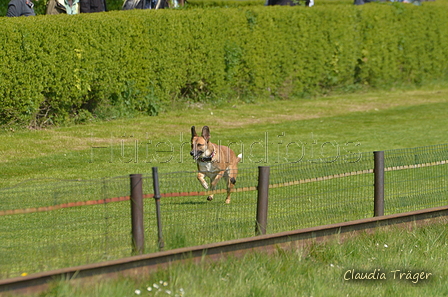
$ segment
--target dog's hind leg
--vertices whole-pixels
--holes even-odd
[[[227,196],[225,202],[227,204],[229,204],[231,200],[230,196],[236,182],[237,171],[238,170],[229,165],[226,176],[227,190]]]

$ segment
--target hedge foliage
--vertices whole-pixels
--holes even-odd
[[[448,67],[448,8],[440,5],[418,5],[393,4],[346,5],[330,5],[319,7],[278,7],[210,8],[119,11],[71,16],[63,15],[20,18],[0,18],[0,125],[12,124],[36,126],[89,120],[93,117],[106,118],[129,116],[139,113],[154,115],[177,100],[202,101],[232,98],[267,97],[288,98],[318,93],[334,88],[350,88],[366,84],[374,86],[404,82],[415,83],[446,76]]]

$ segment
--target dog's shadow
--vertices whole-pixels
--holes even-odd
[[[173,203],[171,204],[182,205],[203,205],[211,202],[205,201],[186,201],[184,202],[179,202]]]

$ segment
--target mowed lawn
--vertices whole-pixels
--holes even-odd
[[[206,104],[192,104],[166,112],[156,117],[143,117],[102,122],[95,122],[83,125],[35,130],[19,130],[11,128],[0,130],[0,188],[9,187],[30,179],[48,178],[59,179],[94,179],[126,175],[133,173],[150,173],[153,166],[157,166],[160,172],[172,172],[196,169],[189,155],[190,128],[193,124],[200,129],[204,124],[210,127],[213,142],[231,146],[238,152],[243,149],[245,153],[243,167],[278,164],[322,157],[328,157],[349,152],[364,152],[425,146],[448,142],[447,135],[448,118],[446,112],[448,105],[448,87],[436,86],[414,90],[367,93],[282,101],[266,101],[258,103],[246,104],[239,101],[214,105]]]

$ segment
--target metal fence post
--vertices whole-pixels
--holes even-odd
[[[268,203],[269,179],[270,171],[270,167],[266,166],[259,166],[258,186],[257,188],[258,192],[257,207],[256,223],[255,234],[257,235],[266,234],[267,223]]]
[[[374,154],[374,216],[384,216],[384,174],[385,170],[384,161],[384,151],[375,151]]]
[[[161,213],[160,202],[161,195],[160,194],[159,185],[158,172],[158,168],[153,166],[152,171],[153,180],[154,196],[156,208],[157,223],[158,231],[158,246],[160,251],[162,251],[164,247],[164,243],[162,229]]]
[[[131,216],[132,230],[132,234],[133,254],[142,254],[144,250],[144,236],[143,213],[143,201],[142,178],[142,174],[131,174],[130,177],[131,195],[130,199],[131,203]]]

